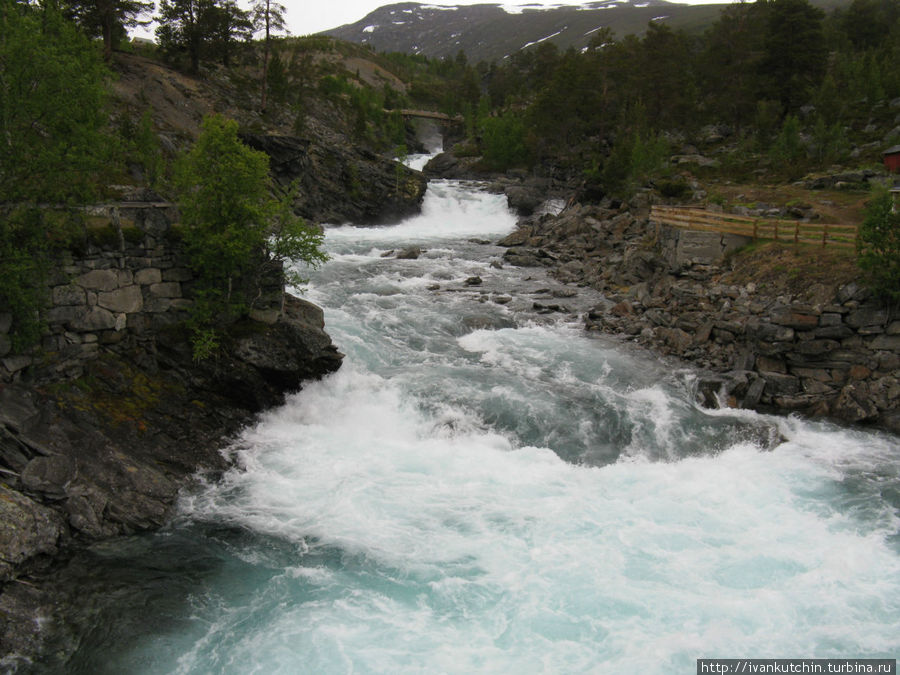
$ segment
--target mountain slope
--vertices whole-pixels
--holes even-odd
[[[681,5],[660,0],[606,0],[578,6],[559,6],[551,8],[522,8],[521,12],[513,13],[499,5],[488,4],[452,7],[442,7],[417,3],[401,3],[381,7],[357,22],[329,30],[326,34],[352,42],[365,43],[380,51],[396,51],[422,54],[433,57],[452,56],[461,50],[473,61],[494,61],[527,47],[549,39],[562,48],[586,46],[597,29],[608,26],[619,36],[643,32],[650,20],[664,20],[675,26],[702,25],[712,20],[722,7],[715,5]]]
[[[649,21],[664,21],[675,29],[698,30],[713,22],[725,5],[688,5],[657,0],[604,0],[576,5],[506,7],[496,4],[484,4],[465,6],[442,6],[409,2],[388,5],[375,10],[359,21],[329,30],[325,34],[352,42],[367,44],[378,51],[414,53],[434,57],[454,56],[462,50],[471,61],[497,61],[522,49],[550,40],[561,48],[584,48],[599,29],[609,27],[618,38],[631,34],[643,34]],[[843,0],[822,0],[814,4],[824,7],[840,4]]]

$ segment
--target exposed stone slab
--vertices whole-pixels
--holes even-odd
[[[818,315],[799,311],[793,308],[785,308],[773,314],[771,320],[775,324],[801,330],[809,330],[819,326],[819,319]]]
[[[888,322],[889,316],[889,312],[886,308],[874,307],[862,307],[854,311],[850,312],[846,319],[846,323],[855,328],[866,326],[880,325],[883,326]]]
[[[765,392],[771,396],[788,395],[797,394],[800,390],[800,382],[798,378],[790,375],[784,375],[776,373],[765,373],[763,379],[766,381]]]
[[[154,296],[162,298],[178,298],[182,297],[181,284],[177,282],[162,282],[160,283],[149,285],[149,292]]]
[[[874,402],[870,400],[865,384],[857,382],[847,385],[842,389],[838,398],[832,408],[832,412],[839,418],[849,422],[860,422],[877,416],[878,409]]]
[[[32,492],[39,492],[52,499],[58,499],[64,497],[66,492],[66,486],[75,478],[77,471],[75,461],[69,457],[61,455],[37,457],[30,461],[23,471],[20,478],[25,488]]]
[[[680,233],[675,253],[675,264],[680,265],[696,263],[707,264],[718,261],[722,254],[721,235],[716,233],[685,231]]]
[[[773,358],[766,356],[759,356],[756,361],[756,369],[762,373],[771,373],[788,374],[787,366],[783,360]]]
[[[870,347],[876,350],[900,351],[900,335],[880,335],[872,340]]]
[[[143,296],[140,287],[136,285],[131,285],[108,292],[99,292],[97,302],[100,307],[115,312],[133,313],[141,310],[143,306]]]
[[[134,283],[141,285],[148,285],[160,283],[162,280],[162,271],[157,268],[144,268],[134,272]]]
[[[32,357],[25,355],[6,356],[2,362],[5,369],[11,373],[15,373],[31,365],[33,361]]]
[[[75,283],[84,288],[92,290],[103,291],[111,291],[119,287],[119,279],[115,270],[108,269],[102,270],[93,270],[81,275],[75,279]]]
[[[73,284],[68,285],[57,286],[52,289],[51,297],[54,305],[83,305],[86,301],[86,295],[84,287]]]
[[[53,307],[47,310],[44,315],[45,319],[51,324],[61,324],[59,323],[69,324],[78,319],[82,318],[86,311],[84,306],[68,305],[64,306]]]
[[[77,318],[71,322],[72,327],[77,330],[87,331],[91,332],[96,331],[113,329],[117,323],[114,314],[107,310],[98,306],[84,312]]]
[[[39,554],[51,554],[56,552],[59,539],[63,532],[64,526],[61,517],[54,511],[34,501],[26,496],[0,485],[0,580],[7,580],[11,571],[9,565],[21,563]]]

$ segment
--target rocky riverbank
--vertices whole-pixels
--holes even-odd
[[[837,418],[844,422],[874,424],[900,433],[900,316],[871,297],[858,283],[809,283],[799,293],[736,280],[727,253],[748,242],[727,235],[699,236],[650,224],[646,208],[614,207],[608,201],[605,206],[573,204],[557,215],[545,214],[522,219],[518,230],[499,243],[507,248],[504,260],[512,265],[548,267],[556,278],[570,284],[594,287],[608,298],[585,316],[586,328],[618,334],[664,354],[678,357],[712,373],[701,386],[705,403]]]
[[[88,208],[83,243],[58,259],[46,289],[46,322],[40,350],[15,352],[9,335],[11,319],[0,310],[0,660],[0,669],[17,667],[17,655],[32,654],[54,634],[54,595],[40,581],[74,549],[109,537],[154,529],[167,521],[178,493],[199,472],[219,472],[226,466],[220,452],[231,436],[263,410],[282,403],[285,394],[339,367],[342,358],[324,330],[322,310],[302,300],[284,296],[280,285],[265,289],[248,318],[230,327],[215,359],[195,363],[184,324],[192,299],[192,274],[178,247],[177,210],[161,196],[140,188],[126,188],[120,200]],[[348,125],[336,103],[311,97],[301,126],[291,115],[261,116],[256,108],[256,89],[243,87],[226,72],[210,72],[206,78],[191,77],[140,55],[116,53],[113,66],[118,76],[112,85],[117,116],[135,121],[148,113],[163,153],[171,158],[193,142],[205,114],[220,113],[240,121],[247,145],[267,153],[277,190],[297,189],[293,211],[311,221],[377,223],[418,212],[427,185],[424,176],[355,143],[340,130]],[[136,184],[146,184],[145,167],[138,164],[129,167]]]
[[[198,472],[218,472],[226,467],[221,452],[228,439],[262,410],[282,403],[285,393],[298,390],[304,381],[337,370],[342,357],[325,332],[322,309],[300,299],[284,295],[280,284],[268,288],[250,317],[229,327],[217,357],[196,363],[184,323],[191,300],[192,275],[170,231],[177,213],[170,204],[132,200],[90,209],[83,251],[62,255],[47,288],[46,326],[41,350],[15,354],[9,340],[0,340],[0,644],[0,655],[30,654],[53,633],[53,595],[41,586],[42,572],[59,563],[72,548],[110,537],[159,528],[169,517],[178,493]],[[0,664],[16,666],[12,655]],[[0,315],[0,330],[10,324]]]

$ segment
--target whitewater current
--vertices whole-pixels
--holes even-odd
[[[692,373],[614,340],[585,333],[572,306],[550,315],[537,311],[532,298],[550,295],[555,286],[531,272],[495,265],[503,250],[491,244],[516,226],[503,198],[473,184],[433,180],[420,215],[387,227],[328,227],[325,243],[332,260],[309,275],[306,297],[325,308],[327,329],[346,357],[341,371],[305,387],[243,434],[230,449],[236,468],[182,497],[178,519],[161,533],[94,547],[83,595],[94,621],[67,673],[694,673],[697,658],[894,658],[900,651],[900,449],[897,437],[818,422],[732,410],[706,411],[695,404]],[[396,259],[395,253],[413,245],[422,251],[417,259]]]

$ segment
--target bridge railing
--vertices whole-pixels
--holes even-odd
[[[400,114],[405,117],[414,117],[438,120],[446,122],[461,122],[465,120],[462,115],[457,115],[452,117],[446,114],[435,111],[423,110],[401,109]]]

